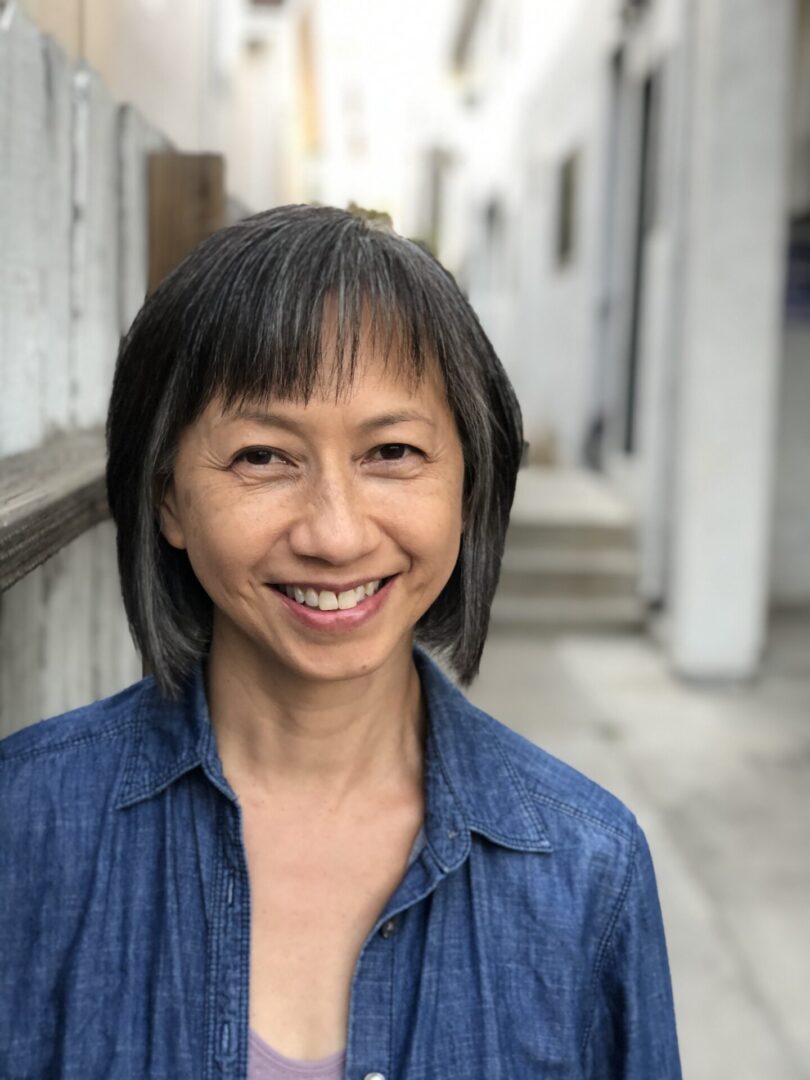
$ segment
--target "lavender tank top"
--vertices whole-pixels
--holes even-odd
[[[279,1053],[251,1029],[249,1033],[248,1080],[343,1080],[345,1060],[345,1049],[324,1058],[313,1060],[293,1059]],[[410,853],[407,865],[409,867],[419,854],[426,842],[423,826],[416,837]]]

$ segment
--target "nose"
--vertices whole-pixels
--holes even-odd
[[[348,474],[336,471],[327,476],[321,476],[302,493],[302,504],[288,533],[290,545],[294,554],[302,558],[317,559],[333,565],[347,565],[358,562],[374,550],[379,541],[379,528],[371,514],[363,493]]]

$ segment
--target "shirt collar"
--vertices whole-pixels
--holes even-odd
[[[508,729],[474,707],[426,653],[417,646],[414,655],[427,705],[428,718],[425,766],[426,838],[443,867],[451,871],[466,858],[470,848],[470,832],[474,831],[503,846],[522,851],[552,851],[541,815],[530,798],[506,743]]]
[[[507,729],[473,707],[428,654],[418,647],[413,650],[426,702],[428,719],[425,752],[425,832],[428,845],[445,872],[456,868],[467,857],[471,844],[470,831],[478,832],[497,844],[521,851],[551,851],[551,847],[541,815],[528,794],[505,736]],[[223,794],[236,803],[236,796],[223,773],[207,706],[202,659],[195,666],[177,702],[162,698],[152,677],[145,679],[135,731],[115,805],[120,809],[156,795],[187,772],[198,767]]]

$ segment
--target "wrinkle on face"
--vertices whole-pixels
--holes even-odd
[[[246,401],[227,411],[217,396],[179,438],[173,490],[162,515],[167,541],[186,548],[193,570],[214,604],[214,649],[219,631],[271,664],[321,680],[379,668],[399,648],[448,581],[458,556],[462,526],[464,463],[460,438],[437,364],[432,364],[418,381],[382,360],[363,340],[354,380],[335,401],[334,383],[306,400]],[[372,579],[398,574],[390,600],[373,632],[323,641],[295,626],[267,587],[277,582]],[[379,445],[414,445],[425,455],[409,456],[407,466],[378,465],[374,456]],[[244,455],[249,447],[267,448],[289,459],[288,464],[248,462]]]

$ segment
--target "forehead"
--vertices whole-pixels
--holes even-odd
[[[354,397],[358,391],[372,388],[409,393],[444,388],[444,380],[434,352],[421,340],[415,349],[408,341],[408,332],[400,313],[376,311],[366,300],[361,308],[359,320],[349,326],[341,320],[336,299],[331,295],[325,299],[320,330],[320,358],[314,385],[316,393],[323,398],[331,396],[336,399]]]
[[[350,373],[331,362],[324,362],[310,393],[305,396],[292,392],[261,394],[243,394],[233,400],[218,392],[213,396],[198,419],[201,426],[218,425],[254,419],[269,411],[276,415],[293,415],[304,419],[339,418],[347,423],[388,416],[401,419],[425,418],[434,424],[455,423],[447,398],[444,380],[437,363],[431,359],[419,373],[393,355],[379,352],[361,341],[355,366]]]

